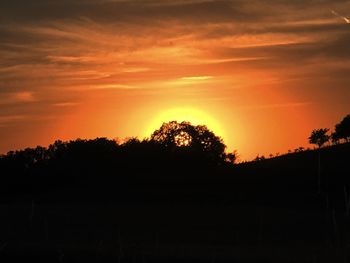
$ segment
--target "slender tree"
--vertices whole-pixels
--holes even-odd
[[[320,128],[322,129],[317,129],[313,130],[309,138],[309,143],[318,145],[319,148],[323,147],[321,146],[323,145],[330,140],[330,136],[326,133],[330,132],[328,128]],[[317,168],[318,172],[318,178],[317,183],[318,193],[320,194],[322,189],[321,188],[321,151],[318,151],[318,164]]]

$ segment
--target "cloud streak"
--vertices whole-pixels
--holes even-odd
[[[345,23],[350,24],[350,19],[346,17],[341,15],[337,12],[333,10],[331,10],[331,13],[345,21]]]
[[[316,101],[338,107],[336,102],[348,97],[349,93],[346,89],[349,83],[350,55],[348,18],[335,11],[340,9],[344,15],[350,11],[350,2],[338,0],[221,0],[217,1],[205,0],[151,0],[147,1],[125,0],[87,0],[73,1],[39,0],[33,1],[14,0],[0,2],[0,111],[7,116],[27,116],[25,127],[31,120],[43,118],[48,115],[64,123],[76,123],[82,119],[80,127],[104,118],[91,110],[108,112],[107,116],[117,116],[121,120],[129,114],[136,114],[135,108],[150,108],[151,101],[158,109],[165,105],[204,102],[206,108],[216,98],[225,98],[224,108],[256,104],[256,109],[273,108],[301,108],[307,104],[289,103],[293,101]],[[261,89],[274,89],[269,99],[257,92]],[[57,129],[52,123],[41,123],[55,135]],[[12,131],[0,132],[0,136],[6,138]],[[105,123],[113,123],[114,119],[105,119]],[[271,85],[270,79],[280,79]],[[293,97],[276,96],[285,93]],[[340,23],[334,16],[342,19],[345,23]],[[318,104],[313,102],[310,108]]]

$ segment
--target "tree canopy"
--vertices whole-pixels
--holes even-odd
[[[328,133],[329,129],[327,128],[320,128],[322,129],[317,129],[313,130],[309,138],[309,143],[318,145],[319,148],[323,146],[325,143],[329,141],[330,137],[327,133]]]
[[[342,121],[335,126],[335,131],[336,137],[340,139],[344,139],[345,141],[349,141],[350,137],[350,114],[346,116],[345,116]]]
[[[217,136],[204,125],[199,125],[195,126],[188,122],[182,122],[172,121],[164,124],[157,130],[152,134],[150,140],[157,143],[162,145],[174,151],[184,149],[190,151],[190,152],[199,154],[200,153],[205,155],[214,161],[224,161],[226,157],[225,150],[226,147],[221,138]],[[235,158],[229,158],[233,160]]]
[[[329,129],[317,129],[313,130],[309,138],[309,143],[319,145],[317,146],[322,147],[324,144],[330,140],[334,145],[344,142],[349,142],[350,140],[350,114],[347,114],[337,125],[336,123],[335,128],[333,132],[329,135],[328,136]]]

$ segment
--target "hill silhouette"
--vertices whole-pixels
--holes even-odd
[[[132,138],[121,144],[105,138],[98,138],[93,140],[57,141],[47,148],[39,147],[10,153],[0,158],[2,216],[0,220],[0,262],[15,262],[29,259],[48,262],[257,262],[347,262],[350,237],[350,190],[349,167],[350,144],[346,143],[264,159],[233,165],[234,158],[226,153],[223,141],[203,126],[172,122],[158,129],[149,140],[140,140]]]

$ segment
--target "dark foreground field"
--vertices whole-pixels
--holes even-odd
[[[308,151],[257,162],[241,164],[234,167],[202,168],[179,166],[156,168],[139,168],[118,171],[125,178],[116,182],[113,176],[88,176],[63,183],[49,181],[43,189],[31,184],[32,191],[27,190],[25,184],[18,188],[12,181],[12,188],[3,192],[0,208],[0,262],[12,262],[32,260],[50,262],[236,262],[350,262],[350,174],[349,170],[350,154],[349,143],[317,151]],[[127,180],[130,172],[130,178],[152,178],[152,180]],[[113,173],[103,169],[104,174]]]

